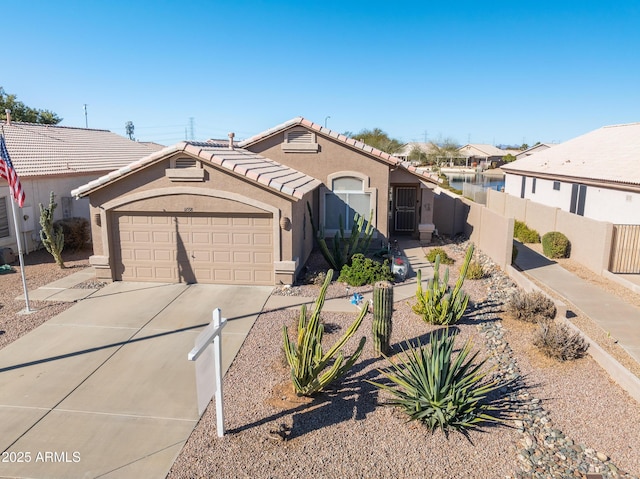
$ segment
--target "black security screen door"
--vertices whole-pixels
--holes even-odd
[[[395,187],[395,221],[394,228],[396,232],[411,232],[415,231],[416,217],[416,207],[417,189],[414,187]]]

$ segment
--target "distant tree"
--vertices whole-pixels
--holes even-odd
[[[29,107],[17,100],[16,95],[6,93],[2,87],[0,87],[0,113],[1,117],[6,118],[5,110],[7,109],[11,110],[11,117],[14,121],[45,124],[59,124],[63,119],[59,117],[54,113],[48,110],[42,110]]]
[[[456,158],[461,158],[461,155],[458,151],[459,146],[456,141],[450,138],[446,138],[443,140],[433,143],[434,146],[427,155],[427,163],[433,165],[440,166],[447,163],[455,163]]]
[[[525,150],[529,149],[529,145],[527,143],[523,143],[519,148],[519,149],[524,151]]]
[[[378,149],[390,154],[394,154],[400,151],[403,147],[403,143],[396,139],[390,138],[387,133],[379,128],[375,128],[371,130],[363,129],[358,133],[354,134],[350,132],[344,132],[345,135],[362,142],[370,146]]]
[[[506,154],[508,155],[503,156],[503,158],[502,158],[505,163],[509,163],[516,160],[516,157],[511,154]]]
[[[129,121],[127,121],[125,125],[126,134],[127,134],[130,140],[134,140],[135,139],[133,136],[135,127],[134,126],[133,122]]]

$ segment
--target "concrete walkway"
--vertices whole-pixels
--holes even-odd
[[[537,253],[524,245],[517,243],[518,251],[516,265],[527,275],[545,285],[580,310],[599,325],[602,329],[610,334],[633,357],[640,363],[640,309],[625,302],[569,272],[553,261]]]
[[[130,478],[134,477],[157,478],[165,477],[198,420],[194,363],[186,359],[199,332],[211,319],[211,311],[218,306],[230,321],[223,331],[223,367],[228,368],[271,292],[271,287],[250,287],[119,282],[108,285],[31,332],[0,350],[0,445],[9,461],[0,461],[0,476],[26,478]]]

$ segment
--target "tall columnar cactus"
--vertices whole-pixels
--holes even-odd
[[[324,303],[326,292],[333,275],[333,271],[329,270],[319,295],[315,303],[313,313],[307,319],[306,305],[302,306],[298,324],[297,345],[290,340],[286,324],[283,328],[284,349],[286,358],[291,370],[291,376],[294,387],[298,394],[308,396],[318,392],[335,380],[345,375],[361,354],[367,337],[362,337],[356,351],[346,360],[340,350],[355,333],[361,324],[367,312],[367,308],[363,308],[357,318],[330,350],[323,354],[322,347],[322,339],[324,331],[324,327],[320,320],[321,311]]]
[[[65,267],[61,254],[64,247],[64,235],[61,227],[54,228],[54,211],[57,206],[55,202],[55,197],[54,192],[50,192],[50,204],[46,209],[40,202],[40,218],[39,222],[41,227],[40,236],[43,244],[46,249],[54,258],[57,264],[61,269]]]
[[[391,282],[386,281],[375,282],[373,293],[374,302],[373,309],[373,321],[372,328],[375,352],[379,355],[387,355],[389,350],[392,327],[393,301],[393,286]]]
[[[333,240],[332,249],[330,250],[325,238],[324,228],[322,224],[314,222],[312,211],[309,203],[307,203],[307,207],[312,228],[321,250],[322,254],[331,267],[339,273],[345,264],[350,264],[353,255],[359,253],[366,253],[368,249],[374,233],[374,227],[372,226],[373,210],[371,212],[368,220],[365,225],[365,218],[356,212],[349,238],[345,237],[344,227],[342,217],[339,220],[339,229],[336,233]]]
[[[413,308],[416,313],[422,317],[424,321],[433,324],[447,325],[460,321],[468,305],[469,297],[462,288],[473,254],[474,247],[472,243],[467,250],[463,266],[460,271],[460,275],[453,289],[448,285],[449,269],[447,268],[441,282],[439,275],[440,257],[437,255],[434,267],[434,275],[427,285],[426,291],[422,289],[421,271],[418,271],[417,280],[417,290],[416,295],[417,303]]]

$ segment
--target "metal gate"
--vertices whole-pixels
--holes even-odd
[[[613,273],[627,273],[640,274],[640,225],[613,225],[613,237],[610,264],[609,270]]]
[[[416,209],[417,189],[414,187],[395,187],[395,221],[394,228],[396,232],[411,232],[415,231],[416,219]]]

